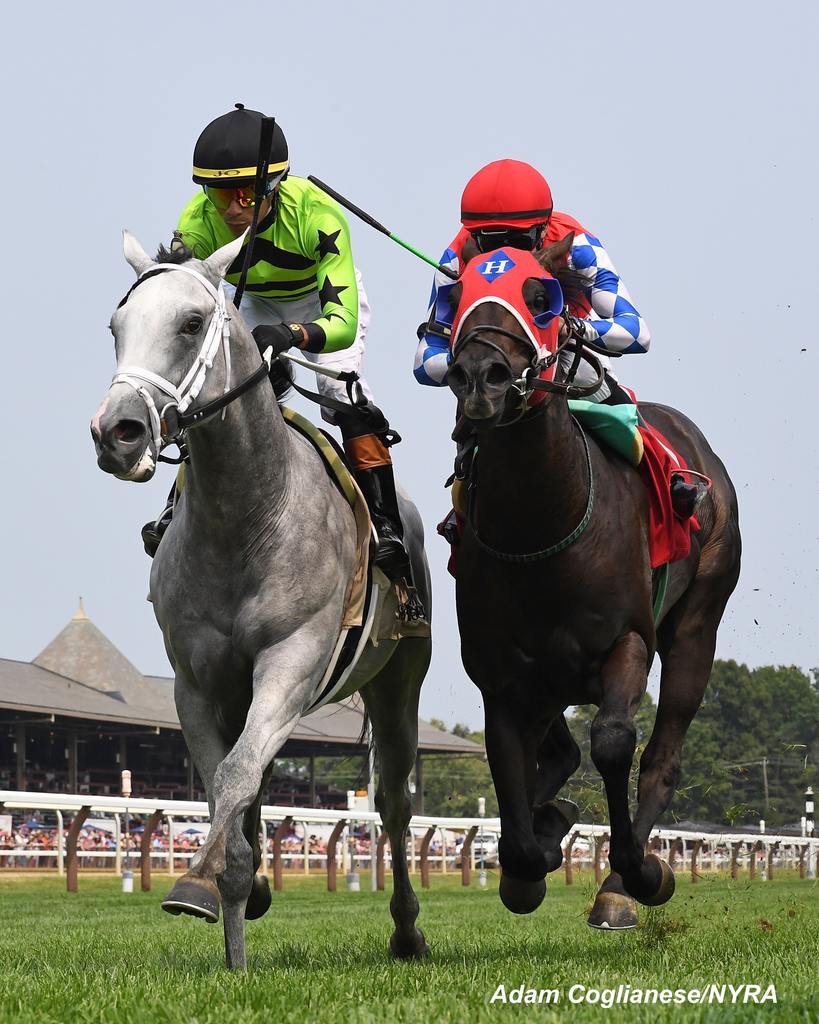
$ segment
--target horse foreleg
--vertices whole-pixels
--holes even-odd
[[[313,644],[298,643],[290,646],[289,650],[269,649],[260,654],[254,666],[253,697],[242,732],[234,746],[216,769],[213,782],[213,812],[211,829],[204,845],[191,863],[191,873],[205,880],[217,879],[224,914],[226,957],[229,968],[245,967],[244,921],[247,902],[253,885],[254,867],[252,849],[241,829],[241,818],[259,796],[266,769],[299,720],[303,700],[315,680],[315,648]]]
[[[639,634],[630,633],[619,641],[602,669],[603,699],[591,727],[591,756],[605,783],[611,826],[609,861],[613,872],[621,876],[625,892],[642,903],[652,904],[669,899],[674,885],[666,895],[668,880],[661,861],[654,855],[645,855],[642,842],[635,836],[630,815],[628,793],[629,778],[636,742],[636,730],[633,719],[646,687],[647,675],[647,649]]]
[[[500,697],[484,693],[487,755],[500,808],[501,834],[499,845],[499,858],[502,869],[500,896],[506,908],[517,914],[531,913],[541,904],[546,892],[545,878],[548,868],[547,861],[533,831],[532,812],[536,772],[536,735],[532,726],[525,721],[525,715],[517,716]]]
[[[567,799],[556,799],[558,793],[568,779],[577,769],[581,760],[580,751],[569,729],[564,715],[560,714],[553,720],[538,748],[537,757],[537,776],[533,814],[533,825],[535,833],[546,858],[547,870],[551,872],[560,867],[563,859],[562,840],[579,818],[578,806]]]
[[[213,793],[213,779],[218,766],[231,747],[220,729],[215,707],[178,672],[175,682],[175,703],[188,749],[204,785],[212,819],[214,810]],[[203,918],[212,923],[217,922],[221,903],[215,879],[200,876],[189,870],[180,877],[162,903],[162,909],[176,915],[183,913]]]
[[[362,692],[372,723],[374,738],[379,757],[380,775],[376,799],[376,805],[389,836],[392,855],[393,890],[389,908],[396,928],[390,940],[390,950],[398,959],[424,958],[428,950],[423,932],[415,926],[420,907],[409,877],[406,855],[407,830],[412,811],[408,779],[415,762],[417,747],[418,704],[420,689],[430,658],[430,640],[406,638],[400,641],[398,649],[381,672]]]

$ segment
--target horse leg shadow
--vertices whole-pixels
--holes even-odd
[[[390,952],[398,959],[422,959],[428,954],[428,947],[423,933],[415,924],[419,911],[419,904],[409,877],[406,854],[407,831],[412,811],[408,780],[415,763],[417,748],[417,715],[420,690],[430,659],[430,640],[425,638],[404,638],[398,642],[398,648],[379,674],[362,689],[361,693],[371,719],[380,772],[376,804],[389,837],[392,854],[393,889],[390,908],[395,927],[390,940]]]

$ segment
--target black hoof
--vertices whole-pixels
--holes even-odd
[[[175,915],[183,913],[204,919],[211,923],[218,921],[220,910],[220,897],[215,883],[211,880],[186,874],[179,879],[161,905],[163,910]]]
[[[675,879],[673,870],[667,862],[653,854],[649,854],[645,856],[644,867],[654,864],[659,868],[660,881],[658,886],[649,897],[636,896],[639,902],[646,906],[659,906],[669,901],[675,892]]]
[[[524,881],[516,879],[502,873],[500,881],[499,894],[504,906],[513,913],[521,915],[531,913],[539,907],[546,895],[546,883],[545,879],[534,881]]]
[[[271,906],[272,899],[269,882],[266,876],[256,874],[254,877],[250,895],[248,899],[244,915],[246,920],[254,920],[263,916]]]
[[[620,893],[608,891],[600,891],[597,895],[587,921],[590,927],[605,930],[623,930],[636,928],[638,921],[636,903],[631,897]]]
[[[422,960],[429,954],[429,948],[426,943],[424,933],[417,927],[411,937],[400,936],[396,930],[391,937],[389,945],[392,956],[401,960]]]

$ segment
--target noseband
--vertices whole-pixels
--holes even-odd
[[[126,366],[118,369],[111,384],[125,383],[133,388],[146,404],[151,424],[152,438],[158,457],[163,461],[179,461],[166,459],[159,454],[165,446],[177,442],[186,428],[201,422],[221,410],[268,375],[272,357],[272,347],[263,354],[261,367],[231,390],[230,322],[231,318],[227,311],[223,281],[216,287],[201,273],[184,265],[169,264],[152,267],[141,275],[119,304],[118,309],[124,305],[136,287],[149,278],[163,272],[178,271],[194,277],[206,290],[214,300],[214,307],[202,344],[195,360],[182,381],[177,385],[153,371],[137,366]],[[220,347],[224,352],[225,372],[225,384],[222,396],[191,412],[187,411],[200,393]],[[151,394],[145,385],[152,385],[171,399],[159,411]]]
[[[459,337],[453,349],[452,365],[454,365],[468,343],[480,344],[490,349],[499,356],[514,377],[514,369],[507,353],[503,348],[485,336],[488,332],[506,337],[532,350],[530,361],[520,376],[512,380],[508,388],[506,397],[513,393],[518,409],[518,414],[513,420],[500,422],[497,426],[508,426],[520,419],[527,412],[529,399],[535,391],[561,394],[568,398],[582,398],[593,394],[604,384],[605,372],[600,361],[590,350],[603,351],[578,338],[564,310],[564,320],[569,330],[568,336],[555,350],[539,360],[529,338],[520,333],[496,326],[484,324],[477,325]],[[541,379],[540,374],[552,367],[564,350],[575,352],[575,357],[565,382]],[[587,385],[576,385],[573,381],[581,359],[585,359],[591,364],[597,375],[596,380]]]

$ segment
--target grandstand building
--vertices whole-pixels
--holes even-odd
[[[120,772],[127,767],[132,772],[134,795],[204,799],[204,791],[187,750],[173,702],[173,679],[143,675],[90,620],[81,605],[63,630],[30,663],[0,658],[0,789],[117,795],[120,787]],[[367,752],[361,741],[364,707],[356,697],[339,704],[328,705],[301,721],[278,755],[265,802],[303,806],[346,806],[346,788],[328,781],[327,759],[345,758],[354,776],[360,776]],[[416,763],[416,811],[423,810],[423,756],[442,754],[484,755],[479,745],[419,720],[419,751]]]

